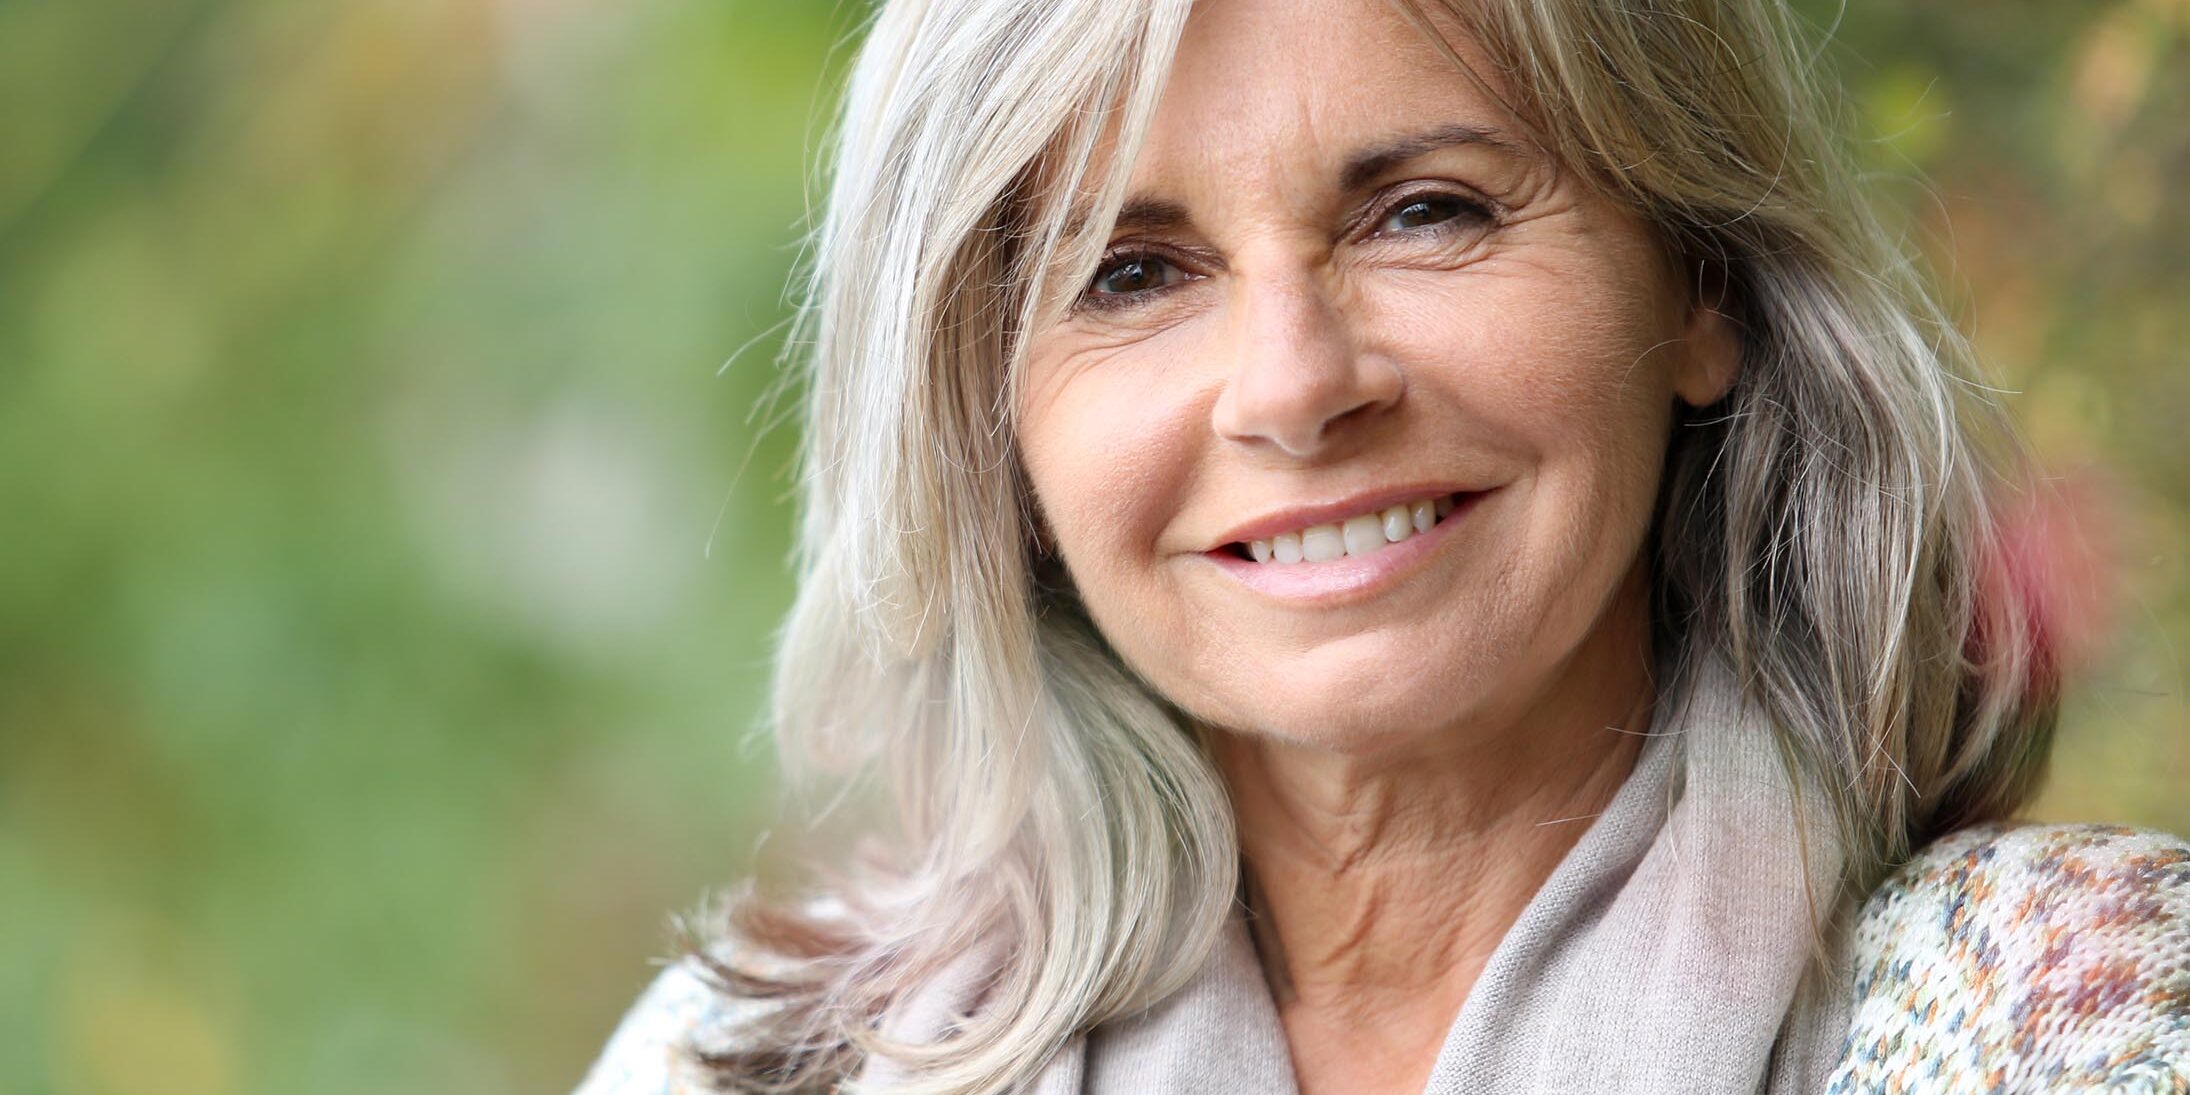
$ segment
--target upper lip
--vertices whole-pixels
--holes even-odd
[[[1325,502],[1264,512],[1220,534],[1221,539],[1204,550],[1221,550],[1233,544],[1273,538],[1282,533],[1297,531],[1315,525],[1340,522],[1353,517],[1383,510],[1395,505],[1433,499],[1448,495],[1473,492],[1468,487],[1450,483],[1422,483],[1365,491]]]

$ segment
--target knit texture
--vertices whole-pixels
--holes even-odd
[[[1857,929],[1853,991],[1857,1003],[1841,1061],[1826,1090],[1834,1095],[1876,1092],[2027,1092],[2190,1093],[2190,844],[2162,833],[2093,825],[1989,826],[1968,829],[1936,842],[1872,895]]]

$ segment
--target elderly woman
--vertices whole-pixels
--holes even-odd
[[[1860,190],[1789,14],[1768,0],[890,0],[853,72],[813,265],[800,597],[782,635],[773,726],[793,787],[836,804],[801,823],[814,849],[789,885],[744,891],[633,1009],[582,1090],[1442,1093],[2183,1090],[2190,1084],[2190,846],[2156,832],[2003,823],[2033,793],[2056,712],[2058,658],[2004,570],[1989,498],[2012,452],[1967,353]]]

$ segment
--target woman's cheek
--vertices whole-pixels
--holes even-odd
[[[1089,597],[1105,598],[1122,578],[1112,576],[1147,563],[1191,469],[1187,415],[1138,354],[1115,354],[1081,369],[1027,423],[1024,434],[1035,488],[1056,530],[1068,565]]]

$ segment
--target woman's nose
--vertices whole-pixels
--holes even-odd
[[[1347,316],[1313,275],[1254,282],[1244,278],[1235,283],[1233,321],[1227,326],[1228,352],[1233,366],[1213,410],[1213,426],[1219,436],[1256,447],[1272,447],[1296,459],[1317,456],[1337,439],[1399,402],[1405,381],[1392,359],[1360,350]]]

